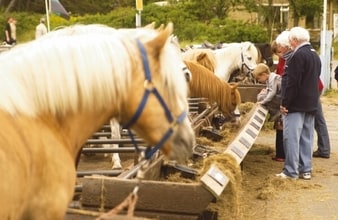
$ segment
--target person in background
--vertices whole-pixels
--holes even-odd
[[[329,135],[328,131],[325,118],[323,113],[322,106],[320,99],[318,101],[318,108],[315,115],[315,128],[317,135],[317,145],[318,149],[317,150],[313,152],[313,157],[322,158],[326,158],[326,159],[330,158],[330,148],[331,150],[330,143]],[[322,82],[320,78],[318,88],[321,95],[324,86]]]
[[[36,26],[35,35],[35,39],[37,39],[41,37],[47,33],[47,28],[45,24],[45,18],[41,18],[40,21],[40,23]]]
[[[11,40],[11,44],[14,45],[17,43],[16,32],[16,23],[17,23],[16,19],[12,18],[12,21],[10,23],[10,30]]]
[[[291,46],[290,46],[288,37],[289,35],[289,31],[284,31],[279,35],[278,35],[276,39],[272,44],[272,52],[278,56],[278,61],[275,72],[280,76],[283,76],[284,72],[285,63],[286,61],[292,54]],[[283,139],[283,123],[282,118],[281,116],[276,119],[274,123],[274,127],[276,131],[275,145],[276,151],[275,157],[272,157],[272,159],[279,162],[283,162],[285,161],[285,157]]]
[[[281,173],[275,175],[282,178],[300,178],[307,180],[311,180],[312,164],[312,151],[314,136],[314,127],[315,115],[318,108],[319,94],[319,90],[313,88],[318,88],[318,82],[321,71],[321,61],[317,53],[310,44],[310,35],[308,31],[301,27],[293,27],[289,33],[289,41],[293,51],[292,55],[287,61],[285,67],[284,74],[282,78],[282,99],[280,109],[283,116],[283,138],[285,154],[285,160],[284,167]]]
[[[337,89],[338,87],[338,66],[337,66],[334,71],[335,72],[335,76],[334,77],[337,83]]]
[[[10,16],[7,20],[7,22],[5,26],[4,37],[4,43],[9,44],[11,45],[12,43],[11,25],[11,23],[13,20],[12,16],[11,18]]]

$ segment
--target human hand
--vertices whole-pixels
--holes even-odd
[[[288,111],[286,108],[287,107],[281,106],[280,107],[280,111],[282,115],[287,115]]]

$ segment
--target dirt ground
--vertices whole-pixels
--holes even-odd
[[[313,166],[312,179],[309,181],[301,180],[279,179],[274,176],[281,171],[284,163],[271,160],[275,153],[274,145],[275,139],[275,131],[268,125],[263,128],[253,146],[241,164],[241,182],[236,183],[237,187],[233,188],[228,186],[225,191],[225,198],[228,202],[225,206],[217,209],[223,210],[219,213],[218,219],[222,220],[233,219],[257,220],[264,219],[300,220],[311,219],[317,220],[338,219],[338,130],[338,125],[337,121],[338,113],[337,109],[338,105],[338,95],[333,97],[322,97],[323,109],[327,122],[331,143],[331,159],[313,158]],[[99,164],[100,169],[109,169],[110,166],[109,159],[102,156],[93,156],[91,157],[83,156],[79,165],[79,170],[94,168]],[[211,209],[219,204],[215,203],[210,206]]]
[[[313,158],[313,169],[311,181],[283,179],[282,181],[273,175],[282,171],[283,163],[274,161],[271,159],[275,154],[274,148],[275,134],[275,130],[264,129],[260,134],[254,145],[245,158],[242,165],[242,192],[239,199],[240,215],[236,218],[241,219],[298,219],[296,220],[314,219],[318,220],[325,219],[338,219],[338,136],[337,111],[338,101],[337,97],[332,98],[322,97],[323,110],[325,115],[329,132],[331,144],[331,159]],[[314,144],[314,151],[318,147]],[[230,219],[225,217],[223,219]]]

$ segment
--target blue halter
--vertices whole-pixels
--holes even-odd
[[[135,141],[134,136],[129,129],[139,118],[146,104],[148,98],[151,93],[155,95],[160,103],[164,109],[166,117],[168,121],[171,125],[168,130],[157,144],[151,148],[147,148],[145,151],[145,159],[150,159],[156,151],[160,149],[163,145],[169,138],[172,135],[174,126],[181,123],[187,115],[186,111],[182,112],[178,117],[175,122],[173,117],[168,107],[156,88],[154,84],[153,86],[151,75],[149,64],[146,51],[144,47],[141,42],[137,38],[136,42],[141,53],[142,60],[145,76],[145,81],[144,83],[145,91],[140,104],[135,113],[128,123],[127,123],[122,127],[128,129],[128,132],[136,149],[140,151]]]

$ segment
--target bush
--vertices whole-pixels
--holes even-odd
[[[155,22],[157,26],[170,22],[174,22],[174,34],[177,35],[181,42],[197,42],[201,43],[206,40],[213,43],[220,42],[238,42],[242,41],[261,42],[268,42],[267,32],[264,27],[257,25],[226,19],[221,20],[216,18],[208,23],[201,22],[184,8],[183,5],[162,7],[152,4],[145,6],[141,14],[142,22],[142,26],[150,23]],[[74,24],[88,24],[97,23],[104,24],[116,28],[135,28],[135,22],[136,9],[131,7],[127,7],[114,10],[106,14],[90,14],[78,16],[73,15],[70,20],[66,20],[54,14],[50,14],[50,31],[64,26],[68,26]],[[21,12],[23,13],[11,13],[11,15],[17,19],[17,38],[19,43],[28,41],[34,39],[35,28],[43,14]],[[0,19],[5,23],[8,16],[0,12]]]

